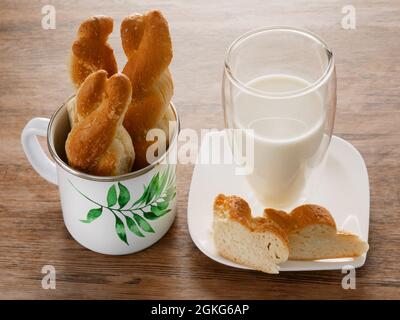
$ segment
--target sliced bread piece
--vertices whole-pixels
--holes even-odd
[[[368,251],[369,246],[357,236],[348,232],[337,231],[335,221],[327,209],[317,205],[308,204],[297,207],[289,214],[283,211],[272,209],[264,209],[264,217],[272,220],[281,226],[286,232],[289,238],[289,260],[313,260],[333,258],[356,257],[361,255]]]
[[[214,212],[213,235],[216,247],[220,255],[234,262],[248,266],[260,271],[268,273],[279,273],[279,267],[276,265],[283,262],[288,259],[289,251],[288,239],[284,231],[279,225],[272,221],[263,217],[252,217],[250,208],[247,202],[241,198],[236,196],[226,196],[221,194],[216,197],[214,204]]]

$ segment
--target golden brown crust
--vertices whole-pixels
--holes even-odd
[[[76,99],[76,109],[74,123],[75,123],[88,116],[93,110],[97,109],[103,98],[105,92],[105,88],[107,80],[107,72],[104,70],[100,70],[97,72],[93,73],[89,76],[92,80],[85,81],[80,87],[77,92]]]
[[[308,226],[317,224],[320,225],[325,225],[334,228],[336,231],[336,225],[334,220],[329,211],[325,208],[321,206],[311,204],[308,204],[297,207],[288,214],[286,212],[270,208],[264,209],[264,217],[271,219],[277,223],[289,233],[295,232],[304,228]]]
[[[100,70],[87,77],[77,95],[77,111],[79,120],[74,126],[68,136],[66,143],[66,152],[69,163],[72,167],[85,172],[97,175],[112,175],[119,174],[117,166],[117,159],[118,155],[113,151],[109,149],[115,138],[118,128],[122,128],[122,120],[131,99],[131,86],[128,78],[122,74],[116,74],[107,80],[107,72]],[[103,90],[99,92],[93,92],[93,88]],[[90,102],[95,103],[97,107],[86,104]],[[102,97],[99,102],[98,97]],[[86,112],[91,109],[90,113]]]
[[[171,76],[168,68],[161,76],[158,82],[148,92],[144,92],[139,95],[133,90],[134,95],[126,116],[124,125],[131,134],[133,138],[138,137],[140,138],[146,135],[148,130],[155,127],[159,122],[165,113],[167,108],[169,105],[173,90],[173,85]]]
[[[108,37],[113,29],[113,22],[112,18],[104,16],[94,16],[82,22],[77,34],[78,39],[73,43],[72,48],[70,71],[72,81],[77,88],[81,85],[88,75],[94,72],[102,69],[107,71],[108,75],[111,76],[117,72],[117,64],[115,59],[113,50],[107,42]]]
[[[289,214],[288,214],[284,211],[278,210],[271,208],[265,208],[264,211],[263,216],[274,221],[281,226],[284,230],[288,230],[290,227],[291,222]]]
[[[124,19],[121,25],[121,37],[125,53],[128,59],[123,71],[130,79],[133,87],[133,92],[144,91],[148,90],[159,78],[163,72],[167,69],[172,59],[172,45],[167,21],[163,16],[160,11],[153,10],[143,15],[136,14],[128,16]]]
[[[251,221],[252,217],[251,214],[251,210],[247,202],[243,199],[237,196],[225,196],[224,194],[220,194],[215,198],[214,205],[214,212],[221,217],[227,217],[240,223],[250,229],[251,227]]]
[[[142,168],[146,167],[149,163],[147,160],[147,152],[148,148],[156,141],[148,141],[144,138],[146,137],[140,138],[136,138],[132,139],[132,137],[131,137],[133,145],[134,145],[136,155],[135,157],[135,161],[133,165],[132,171],[140,170]],[[127,131],[129,132],[128,128]]]
[[[250,208],[247,202],[243,199],[237,196],[227,196],[220,194],[215,198],[214,205],[214,214],[215,214],[222,218],[227,218],[235,221],[241,224],[248,229],[253,232],[273,232],[277,236],[288,246],[289,244],[288,238],[285,232],[278,224],[271,220],[264,217],[252,217]]]
[[[136,151],[136,157],[134,168],[136,170],[146,166],[149,164],[146,158],[146,151],[151,142],[146,141],[146,136],[148,131],[153,128],[157,128],[159,123],[169,106],[170,101],[173,94],[173,84],[171,75],[168,68],[172,58],[172,46],[167,21],[159,11],[154,10],[142,15],[136,14],[126,17],[121,24],[121,35],[124,51],[128,59],[123,71],[129,78],[131,82],[133,90],[133,97],[124,120],[124,125],[131,137]]]
[[[289,259],[294,260],[302,260],[306,261],[311,260],[360,256],[368,250],[368,244],[360,239],[357,235],[337,230],[335,222],[329,211],[325,208],[317,205],[309,204],[297,207],[289,214],[285,212],[269,208],[264,210],[264,217],[273,221],[280,225],[288,235],[290,243],[290,254]],[[327,253],[325,249],[317,253],[313,252],[305,253],[296,251],[296,244],[299,234],[308,227],[314,226],[324,227],[323,237],[332,237],[332,249]],[[343,242],[347,242],[346,249],[338,252],[334,250],[335,243],[340,246]],[[315,234],[315,240],[320,239],[321,235]],[[308,235],[306,238],[310,240],[312,236]]]

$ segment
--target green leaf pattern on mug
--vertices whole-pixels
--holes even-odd
[[[94,208],[96,209],[91,209],[87,214],[86,220],[80,220],[81,222],[86,223],[90,223],[96,219],[101,216],[102,212],[102,208]]]
[[[124,185],[119,182],[118,181],[119,192],[118,203],[121,209],[128,203],[130,199],[130,195],[129,191]]]
[[[135,213],[134,212],[133,216],[135,220],[140,227],[140,228],[146,232],[153,233],[155,232],[148,222],[147,221],[139,215]]]
[[[145,218],[149,220],[155,220],[159,218],[160,217],[156,216],[153,212],[145,212],[144,215]]]
[[[117,200],[117,195],[115,185],[112,185],[109,189],[108,191],[107,198],[108,207],[112,207],[116,204]]]
[[[125,216],[127,226],[129,230],[137,236],[142,237],[144,237],[143,233],[140,230],[136,224],[133,219],[127,216]]]
[[[149,222],[158,219],[171,211],[169,207],[171,201],[176,197],[175,172],[173,167],[170,166],[162,172],[161,171],[154,175],[147,186],[145,186],[142,195],[128,207],[128,205],[132,198],[131,194],[128,188],[120,182],[116,184],[111,185],[107,192],[106,199],[107,205],[103,205],[97,202],[85,195],[80,191],[70,182],[73,187],[84,197],[97,206],[91,210],[87,213],[86,219],[80,221],[84,223],[90,223],[98,218],[102,215],[104,209],[106,209],[114,215],[115,219],[115,232],[120,240],[129,245],[126,232],[128,230],[137,237],[145,237],[146,233],[154,233],[155,231]]]
[[[122,221],[116,214],[115,216],[115,226],[116,232],[119,238],[127,244],[128,244],[127,239],[124,223]]]

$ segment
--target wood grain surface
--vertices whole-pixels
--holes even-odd
[[[0,298],[49,299],[105,299],[195,298],[305,299],[310,298],[334,299],[374,298],[381,299],[400,298],[400,57],[400,2],[396,0],[385,1],[238,1],[234,0],[162,1],[117,0],[113,1],[31,1],[0,0]],[[226,49],[237,36],[255,27],[282,24],[306,28],[322,36],[332,48],[336,56],[338,83],[338,98],[335,134],[349,141],[360,150],[368,167],[371,194],[370,249],[365,267],[357,270],[356,290],[342,290],[341,283],[343,275],[340,271],[310,272],[284,272],[277,276],[230,268],[212,261],[196,248],[188,233],[186,213],[192,166],[180,165],[178,169],[178,213],[174,225],[163,239],[145,251],[129,256],[104,256],[85,249],[72,239],[63,223],[57,187],[48,183],[36,174],[24,156],[20,142],[20,133],[27,121],[35,116],[50,117],[55,110],[73,91],[67,68],[69,51],[80,21],[94,14],[106,14],[114,17],[116,31],[124,16],[135,11],[142,12],[152,8],[160,8],[169,20],[174,46],[173,74],[176,88],[174,98],[184,128],[223,128],[223,120],[220,95],[222,65]],[[47,264],[55,265],[57,275],[56,290],[44,290],[41,286],[41,268]],[[341,28],[342,8],[349,2],[356,8],[356,30],[345,30]],[[56,7],[56,30],[45,30],[41,28],[42,8],[47,3]],[[119,63],[123,65],[124,58],[117,31],[110,37]]]

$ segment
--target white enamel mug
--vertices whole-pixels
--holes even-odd
[[[70,129],[67,110],[67,105],[75,97],[71,97],[55,112],[51,119],[41,118],[35,118],[29,121],[22,132],[21,139],[24,151],[29,161],[36,172],[48,181],[58,185],[64,221],[68,230],[75,240],[85,247],[93,251],[104,254],[117,255],[130,254],[144,249],[155,243],[168,231],[174,220],[176,213],[176,187],[177,139],[180,125],[178,115],[172,103],[171,108],[175,117],[175,127],[170,136],[170,142],[167,152],[155,162],[140,170],[119,176],[103,177],[86,174],[78,171],[70,167],[65,160],[65,142]],[[48,146],[52,159],[49,159],[38,142],[37,136],[47,136]]]

